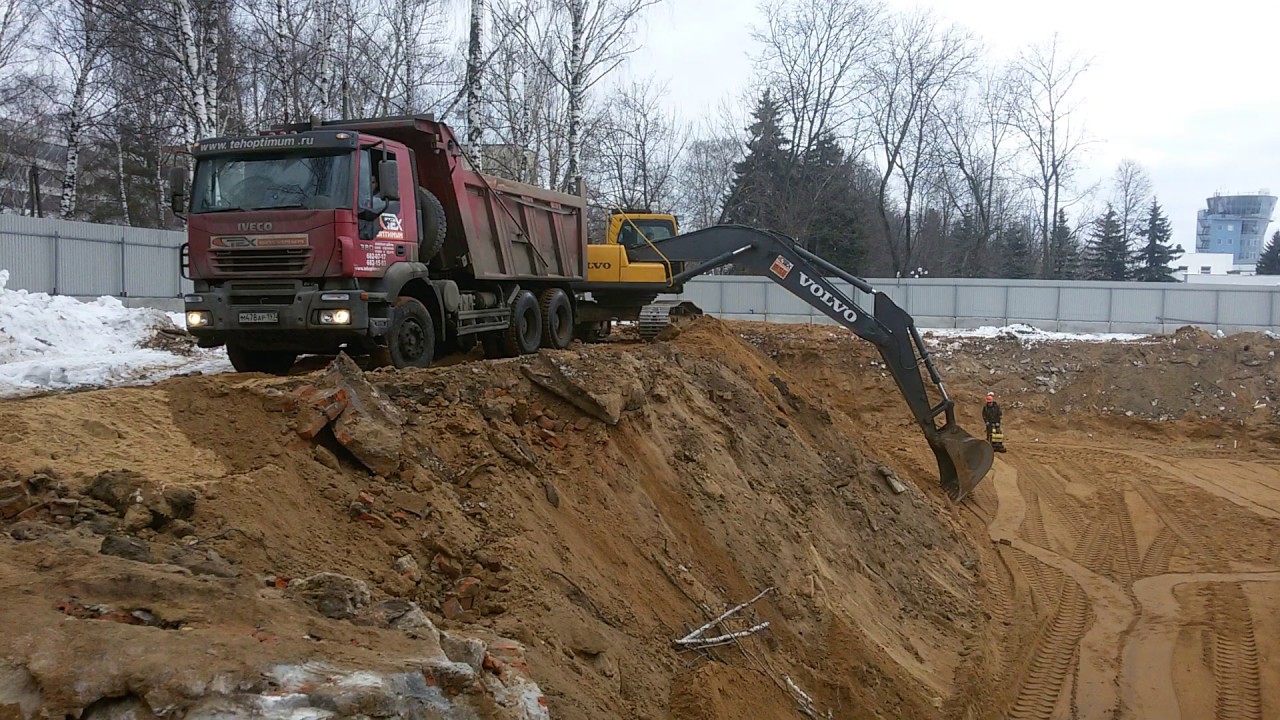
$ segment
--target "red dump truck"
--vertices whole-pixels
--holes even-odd
[[[260,135],[203,140],[191,148],[196,163],[189,190],[185,168],[170,176],[174,212],[186,212],[188,239],[181,254],[183,275],[193,281],[194,291],[184,298],[188,328],[205,348],[225,345],[233,365],[240,371],[286,372],[300,354],[372,354],[397,367],[425,367],[440,353],[470,347],[479,339],[489,356],[514,356],[544,347],[565,348],[574,337],[573,290],[587,278],[586,198],[507,181],[469,170],[452,129],[426,115],[276,126]]]

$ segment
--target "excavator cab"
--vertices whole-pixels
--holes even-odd
[[[648,284],[665,284],[672,272],[668,265],[661,262],[631,262],[627,250],[650,246],[654,243],[679,235],[678,221],[675,215],[663,213],[653,213],[646,210],[616,210],[611,213],[603,243],[588,244],[588,267],[587,280],[591,283]]]

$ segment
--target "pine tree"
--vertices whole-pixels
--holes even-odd
[[[1002,253],[1002,259],[1000,277],[1012,279],[1023,279],[1031,277],[1033,273],[1032,250],[1032,239],[1025,226],[1018,224],[1005,230]]]
[[[1163,213],[1157,200],[1153,199],[1145,221],[1140,227],[1138,235],[1146,240],[1145,244],[1136,254],[1137,266],[1133,273],[1133,279],[1144,282],[1176,282],[1170,263],[1185,253],[1181,245],[1170,247],[1171,229],[1169,221]]]
[[[1280,231],[1276,231],[1271,238],[1265,247],[1256,265],[1256,273],[1259,275],[1280,275]]]
[[[724,204],[720,222],[742,224],[771,229],[777,226],[784,202],[788,163],[787,142],[782,132],[781,107],[766,89],[752,114],[753,122],[748,128],[748,138],[745,157],[734,165],[734,179]]]
[[[1108,203],[1106,212],[1092,222],[1092,237],[1086,248],[1085,263],[1090,279],[1118,281],[1127,280],[1131,274],[1130,267],[1132,256],[1118,215],[1112,205]]]
[[[1068,221],[1065,210],[1059,209],[1050,238],[1051,256],[1045,268],[1046,277],[1065,280],[1078,279],[1081,269],[1081,249],[1077,238]]]
[[[792,214],[801,210],[804,228],[798,238],[807,248],[843,269],[854,272],[865,255],[865,245],[862,228],[868,225],[858,215],[859,205],[854,186],[854,164],[831,135],[824,135],[800,160],[790,192],[792,202],[784,204]]]

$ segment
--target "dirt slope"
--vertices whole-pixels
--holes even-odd
[[[109,696],[190,707],[194,666],[172,675],[156,667],[188,664],[195,646],[225,647],[223,674],[245,678],[263,666],[320,659],[349,670],[400,668],[423,642],[368,618],[327,618],[294,595],[290,581],[330,572],[363,582],[370,606],[395,600],[414,602],[442,633],[517,640],[553,717],[795,718],[800,689],[833,717],[934,717],[954,690],[961,658],[983,621],[975,590],[977,559],[931,485],[897,496],[888,491],[859,443],[857,424],[712,320],[667,344],[600,346],[507,362],[470,363],[423,371],[367,375],[404,423],[392,469],[376,475],[327,429],[307,441],[312,417],[295,409],[294,397],[315,397],[316,376],[182,378],[145,389],[111,390],[0,404],[0,461],[37,506],[5,521],[11,536],[0,541],[0,563],[21,582],[0,589],[5,624],[42,630],[0,639],[0,656],[46,706],[67,713]],[[774,588],[728,630],[768,621],[767,630],[713,650],[675,652],[671,641],[766,588]],[[150,516],[93,497],[157,495],[193,490],[194,510],[186,520],[144,501]],[[68,651],[102,644],[131,648],[115,669],[77,667]],[[55,653],[33,647],[30,640],[56,626],[79,643]],[[121,542],[150,562],[101,555],[105,534],[116,553]],[[581,383],[582,392],[548,392],[549,378]],[[470,689],[476,713],[491,695]],[[75,501],[72,516],[51,512]],[[83,676],[103,678],[84,689]]]
[[[91,717],[208,716],[228,704],[273,718],[306,711],[340,717],[795,718],[803,705],[832,718],[1260,718],[1280,715],[1280,460],[1271,399],[1278,342],[1266,336],[1211,337],[1189,332],[1136,344],[1027,343],[1017,337],[939,341],[936,354],[966,427],[980,433],[980,397],[994,388],[1005,407],[1009,449],[969,503],[951,508],[939,488],[931,455],[872,347],[836,329],[702,321],[665,343],[617,342],[509,361],[460,363],[423,371],[179,378],[153,386],[0,403],[0,574],[0,623],[21,631],[0,636],[0,719],[37,708]],[[769,628],[707,651],[675,650],[672,643],[719,613],[772,587],[757,603],[710,634]],[[907,493],[892,494],[877,469],[884,463],[909,484]]]

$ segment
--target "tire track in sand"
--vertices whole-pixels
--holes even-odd
[[[1141,579],[1134,584],[1134,591],[1142,607],[1142,615],[1131,634],[1124,651],[1124,691],[1126,704],[1134,718],[1182,719],[1173,679],[1175,647],[1179,633],[1186,627],[1183,617],[1184,610],[1174,595],[1175,588],[1185,584],[1200,583],[1211,584],[1210,606],[1212,639],[1209,653],[1216,686],[1216,717],[1226,719],[1243,718],[1254,720],[1261,719],[1260,682],[1257,649],[1252,618],[1240,582],[1280,582],[1280,572],[1256,573],[1183,573],[1158,575]],[[1219,616],[1220,611],[1229,613],[1235,622]]]
[[[1074,674],[1077,644],[1084,633],[1089,619],[1089,603],[1085,594],[1075,582],[1068,582],[1052,620],[1040,638],[1018,692],[1006,717],[1030,720],[1047,720],[1051,718],[1069,678]]]
[[[1210,605],[1213,627],[1212,666],[1215,679],[1216,701],[1216,717],[1220,720],[1262,720],[1262,705],[1259,661],[1254,627],[1247,600],[1239,583],[1219,583],[1211,586]]]
[[[1119,638],[1135,616],[1133,603],[1117,584],[1077,562],[1017,537],[1018,530],[1028,518],[1028,506],[1019,488],[1019,478],[1016,471],[1005,469],[995,474],[994,484],[999,500],[996,517],[988,527],[991,540],[1009,545],[1067,576],[1054,617],[1049,623],[1041,644],[1029,664],[1029,670],[1010,711],[1011,717],[1051,717],[1068,677],[1059,668],[1065,653],[1068,670],[1076,670],[1075,695],[1078,701],[1072,713],[1085,718],[1101,718],[1113,715],[1119,705],[1119,692],[1115,681],[1121,666]],[[1108,525],[1100,523],[1094,527],[1085,546],[1077,549],[1086,562],[1106,553]]]

